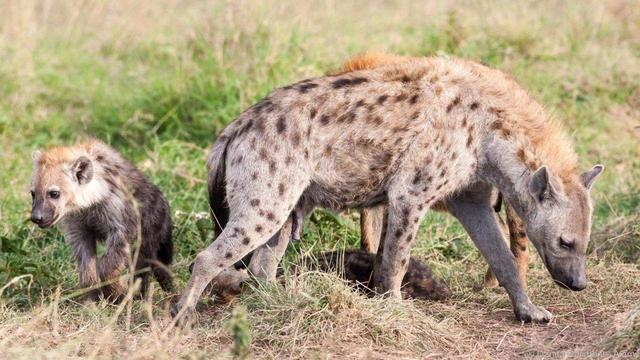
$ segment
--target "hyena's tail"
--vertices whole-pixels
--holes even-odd
[[[225,131],[217,140],[214,144],[208,156],[207,163],[209,200],[214,226],[216,238],[221,233],[229,219],[229,210],[226,198],[225,177],[226,179],[226,160],[227,150],[229,143],[235,135],[235,131]]]

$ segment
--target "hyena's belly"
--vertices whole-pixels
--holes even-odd
[[[399,155],[399,151],[385,146],[372,140],[367,141],[361,140],[337,142],[333,144],[329,151],[325,150],[312,171],[311,182],[304,195],[307,200],[316,205],[340,210],[341,209],[376,205],[386,200],[386,190],[385,186],[392,168]]]

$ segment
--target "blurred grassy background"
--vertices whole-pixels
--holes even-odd
[[[366,51],[383,51],[416,56],[440,55],[466,57],[509,72],[556,116],[564,120],[576,143],[584,169],[595,163],[605,163],[606,172],[593,191],[596,205],[591,262],[637,264],[640,256],[640,42],[640,7],[637,1],[466,1],[432,2],[410,1],[262,1],[132,0],[110,1],[49,0],[27,1],[0,0],[0,253],[0,287],[16,276],[32,274],[5,289],[0,300],[21,306],[46,299],[59,285],[65,293],[76,285],[75,263],[58,230],[42,231],[28,224],[31,151],[56,144],[69,144],[88,135],[105,140],[134,161],[166,193],[175,215],[176,272],[180,283],[186,280],[186,263],[211,240],[208,221],[198,217],[207,211],[204,158],[217,133],[244,109],[276,87],[332,70],[352,55]],[[413,254],[427,260],[456,290],[468,289],[471,283],[480,281],[485,266],[461,228],[447,215],[431,214],[424,220]],[[319,211],[308,221],[301,246],[290,249],[290,259],[297,253],[354,246],[358,240],[357,213],[339,217]]]

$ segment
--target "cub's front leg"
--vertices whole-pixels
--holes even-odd
[[[95,234],[79,224],[63,224],[63,228],[66,241],[70,244],[78,265],[79,281],[79,287],[83,289],[94,287],[99,283],[99,279],[97,271],[96,256],[96,239]],[[99,298],[99,290],[93,289],[87,291],[85,297],[96,302]]]
[[[105,251],[102,257],[100,257],[98,265],[98,273],[101,281],[107,283],[102,289],[104,297],[116,303],[122,300],[126,292],[126,287],[123,283],[122,279],[119,278],[128,263],[130,250],[129,242],[126,239],[125,234],[118,232],[114,232],[107,235],[105,242]]]

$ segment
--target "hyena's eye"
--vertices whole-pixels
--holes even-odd
[[[567,241],[561,237],[560,237],[559,241],[560,247],[562,247],[564,249],[569,250],[573,248],[573,243],[571,243]]]
[[[53,190],[48,192],[48,196],[53,199],[58,199],[60,195],[60,192],[58,191]]]

